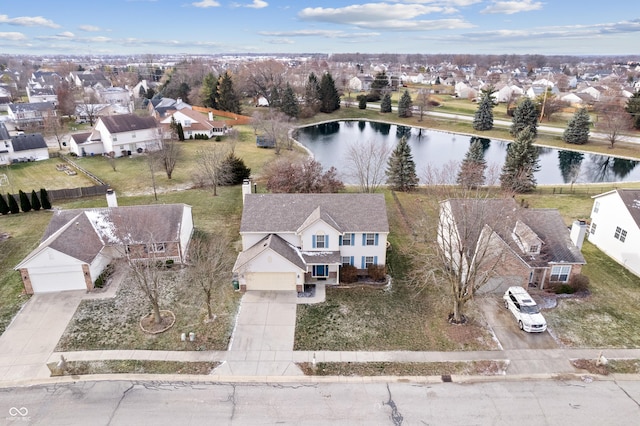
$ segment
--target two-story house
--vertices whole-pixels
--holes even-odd
[[[588,240],[609,256],[633,273],[640,277],[640,190],[634,189],[617,189],[591,197],[594,201],[591,214],[591,222],[588,236]]]
[[[99,140],[102,142],[102,152],[116,156],[125,156],[137,153],[142,153],[146,150],[153,150],[158,149],[161,135],[157,122],[153,117],[142,117],[132,114],[123,114],[121,115],[107,116],[99,117],[97,122],[88,139],[92,141]],[[101,152],[95,152],[96,155]]]
[[[387,238],[389,231],[385,201],[383,194],[251,194],[251,184],[246,182],[243,186],[244,204],[240,232],[242,240],[242,252],[238,255],[233,271],[241,290],[283,290],[302,291],[305,284],[323,283],[329,285],[338,284],[340,267],[344,265],[353,265],[365,274],[369,265],[385,265]]]
[[[5,124],[0,122],[0,165],[7,165],[16,162],[24,162],[37,161],[49,159],[49,153],[47,144],[41,133],[36,133],[10,136]]]
[[[166,117],[161,120],[160,124],[162,128],[163,138],[170,138],[172,130],[171,127],[172,120],[181,124],[185,139],[193,139],[199,136],[209,138],[225,135],[228,129],[225,122],[221,121],[213,121],[212,112],[207,115],[189,108],[184,108],[179,110],[168,112]]]

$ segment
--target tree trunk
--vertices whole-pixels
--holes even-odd
[[[464,316],[462,312],[463,312],[464,301],[460,299],[456,298],[454,300],[453,307],[453,311],[451,315],[450,316],[450,322],[456,324],[460,324],[464,322]]]
[[[207,291],[205,292],[206,296],[206,303],[207,307],[208,319],[212,319],[213,317],[211,305],[211,296],[210,291]]]
[[[159,305],[156,303],[153,304],[153,309],[154,323],[156,324],[160,324],[162,321],[161,313],[160,312]]]

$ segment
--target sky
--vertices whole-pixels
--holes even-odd
[[[389,0],[383,1],[329,0],[109,0],[100,2],[63,0],[0,0],[0,54],[73,55],[298,53],[407,53],[589,55],[640,55],[640,10],[634,0],[545,0],[504,1],[462,0]]]

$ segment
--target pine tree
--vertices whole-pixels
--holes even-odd
[[[309,76],[305,87],[304,102],[306,107],[314,114],[319,110],[320,104],[320,85],[316,76],[313,72]]]
[[[587,143],[589,139],[590,117],[585,107],[577,110],[569,121],[562,137],[563,141],[569,143],[582,145]]]
[[[43,209],[47,210],[51,210],[52,206],[50,202],[48,194],[45,188],[41,188],[40,191],[40,201]]]
[[[24,191],[20,190],[19,189],[19,194],[20,204],[21,210],[26,213],[27,212],[31,211],[32,207],[28,197]]]
[[[386,172],[387,178],[387,182],[393,190],[402,191],[409,191],[413,189],[417,186],[419,181],[416,172],[416,167],[412,155],[410,146],[404,136],[400,140],[389,158]]]
[[[33,210],[38,211],[41,209],[41,204],[35,191],[36,190],[32,190],[31,195],[31,205]]]
[[[248,179],[251,173],[251,169],[247,167],[242,159],[237,157],[232,151],[228,156],[224,159],[222,167],[226,178],[226,184],[231,185],[236,185],[242,183],[244,179]]]
[[[9,207],[5,198],[1,193],[0,195],[0,214],[5,215],[7,215],[10,211]]]
[[[20,212],[20,209],[16,200],[14,196],[10,194],[7,194],[8,203],[9,209],[12,214],[16,214]]]
[[[219,77],[218,81],[217,94],[216,98],[217,98],[218,109],[230,112],[237,114],[241,113],[240,97],[239,96],[234,88],[232,76],[227,70],[223,75]]]
[[[297,99],[294,91],[288,82],[284,92],[283,99],[281,109],[283,113],[290,117],[295,118],[299,117],[299,108]]]
[[[388,92],[383,96],[380,108],[381,113],[388,113],[392,112],[392,107],[391,96]]]
[[[525,99],[518,104],[514,112],[510,134],[515,137],[523,130],[528,127],[534,138],[537,136],[538,116],[538,111],[533,101],[526,96]]]
[[[182,123],[178,122],[177,125],[177,136],[179,141],[184,141],[185,139],[184,131],[183,128]]]
[[[482,90],[482,93],[479,104],[474,116],[473,127],[476,130],[482,131],[491,130],[493,127],[493,110],[494,104],[492,94],[495,93],[495,89],[491,86],[488,90]]]
[[[389,79],[385,71],[377,73],[374,77],[374,81],[370,85],[371,91],[369,96],[369,100],[374,102],[380,100],[384,92],[388,91],[389,85]]]
[[[627,100],[627,104],[625,108],[625,111],[630,114],[632,118],[633,126],[635,129],[640,129],[640,90],[636,90],[636,92]]]
[[[518,134],[513,142],[507,147],[507,153],[500,177],[501,185],[502,189],[510,192],[523,193],[532,191],[536,185],[536,180],[534,175],[540,168],[537,149],[533,144],[535,137],[531,129],[527,127]]]
[[[367,97],[364,95],[360,95],[357,97],[358,103],[358,108],[362,110],[366,109],[367,105]]]
[[[208,73],[204,78],[202,84],[200,93],[202,105],[206,107],[217,109],[217,101],[218,81],[215,77],[213,73]]]
[[[483,185],[485,181],[484,173],[487,166],[484,157],[484,151],[482,143],[479,139],[475,139],[471,144],[460,166],[457,178],[457,183],[466,189],[475,188]]]
[[[339,109],[340,107],[340,97],[335,85],[335,83],[330,73],[325,73],[322,77],[320,83],[320,111],[326,113],[330,113]]]
[[[412,100],[408,90],[405,90],[398,103],[398,117],[402,118],[412,117]]]

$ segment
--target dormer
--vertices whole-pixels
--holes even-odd
[[[512,232],[512,237],[522,252],[524,254],[535,255],[540,253],[543,242],[531,228],[519,220],[516,223]]]
[[[314,250],[325,251],[330,250],[333,246],[335,250],[341,234],[340,228],[330,215],[324,210],[317,206],[295,232],[301,237],[303,250]]]

